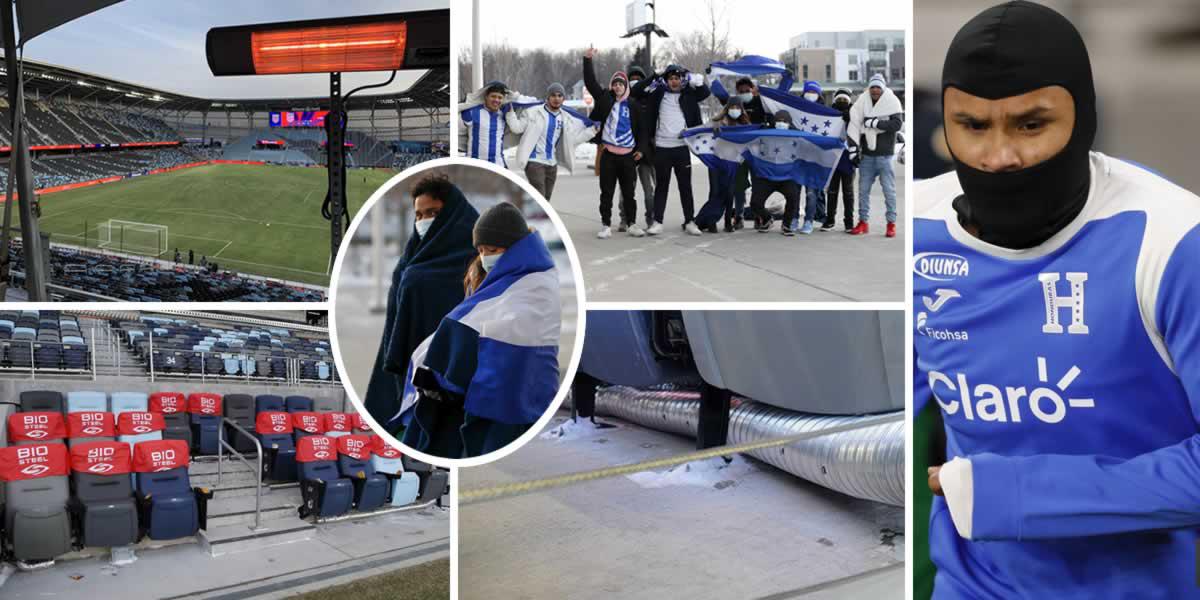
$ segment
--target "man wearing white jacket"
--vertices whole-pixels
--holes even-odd
[[[851,108],[848,126],[848,139],[856,141],[861,154],[858,164],[860,172],[859,209],[859,222],[851,232],[855,236],[869,233],[870,192],[874,180],[877,176],[884,193],[887,225],[885,236],[895,237],[896,208],[895,177],[891,159],[895,151],[896,135],[903,126],[904,109],[892,90],[888,88],[882,74],[876,74],[869,80],[868,93],[861,95]]]
[[[548,200],[551,198],[559,165],[573,173],[573,158],[575,148],[595,135],[596,130],[593,126],[562,108],[565,92],[563,85],[556,82],[547,87],[547,101],[541,106],[520,111],[510,111],[506,118],[509,131],[521,135],[515,158],[516,166],[522,169],[531,185]]]

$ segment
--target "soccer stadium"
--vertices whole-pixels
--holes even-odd
[[[33,210],[48,257],[48,295],[53,300],[212,301],[321,301],[329,281],[330,251],[328,144],[336,114],[331,115],[331,95],[266,98],[208,97],[177,93],[148,81],[127,81],[27,58],[21,61],[24,103],[22,123],[29,149],[35,201]],[[449,80],[447,68],[406,71],[405,84],[367,90],[339,100],[345,115],[344,142],[346,224],[374,190],[403,168],[447,153]],[[0,103],[0,194],[8,190],[10,155],[14,154],[13,108],[5,98]],[[10,244],[7,300],[24,301],[26,247],[16,238]],[[202,34],[179,42],[204,52],[206,41]],[[121,6],[78,17],[79,27]],[[210,67],[225,49],[209,39]],[[360,74],[372,81],[389,79],[386,71]],[[15,231],[21,216],[11,219]],[[7,68],[0,75],[7,85]]]
[[[383,574],[431,567],[448,555],[447,471],[411,460],[373,435],[348,402],[330,355],[326,316],[303,311],[243,312],[32,311],[0,311],[0,331],[14,334],[0,345],[0,420],[0,594],[4,597],[246,598],[325,589],[342,584],[370,585]],[[70,340],[71,344],[40,343],[49,338]]]

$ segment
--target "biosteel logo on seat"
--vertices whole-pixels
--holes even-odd
[[[136,434],[148,433],[154,431],[153,424],[153,414],[148,412],[135,412],[130,414],[133,423],[131,430]]]
[[[969,276],[969,263],[967,259],[957,254],[942,252],[924,252],[914,255],[914,273],[919,276],[932,281],[945,282]]]
[[[40,464],[35,464],[21,469],[21,473],[22,473],[31,477],[36,477],[46,473],[46,472],[50,471],[50,467]]]
[[[155,467],[155,471],[167,471],[173,469],[178,457],[176,451],[172,449],[150,452],[150,460]]]
[[[103,434],[106,429],[106,413],[95,412],[79,413],[80,426],[79,433],[88,436],[98,436]]]
[[[0,449],[0,480],[5,481],[25,480],[51,476],[66,476],[69,472],[66,445],[55,443],[5,447]]]
[[[270,415],[271,426],[272,431],[278,433],[286,432],[290,423],[287,413],[274,413]]]

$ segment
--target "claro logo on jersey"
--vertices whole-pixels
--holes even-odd
[[[966,258],[956,254],[943,252],[924,252],[914,255],[914,273],[919,276],[932,281],[947,282],[969,275],[969,263]]]
[[[972,385],[965,373],[950,375],[936,371],[929,371],[928,382],[936,400],[947,415],[961,414],[967,420],[1006,423],[1020,423],[1027,414],[1042,422],[1053,424],[1061,422],[1066,418],[1068,409],[1095,408],[1095,401],[1090,398],[1064,398],[1064,394],[1081,373],[1080,369],[1073,365],[1051,386],[1041,385],[1030,389],[1024,386],[1002,386],[985,383]],[[1039,384],[1050,384],[1046,358],[1039,356],[1037,360],[1037,376]]]

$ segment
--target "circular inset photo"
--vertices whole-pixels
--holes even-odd
[[[412,456],[442,466],[476,466],[504,456],[535,436],[561,403],[580,357],[584,295],[578,260],[561,219],[527,182],[500,168],[474,160],[454,158],[431,161],[397,175],[371,197],[354,220],[333,266],[331,340],[349,395],[374,430]]]

